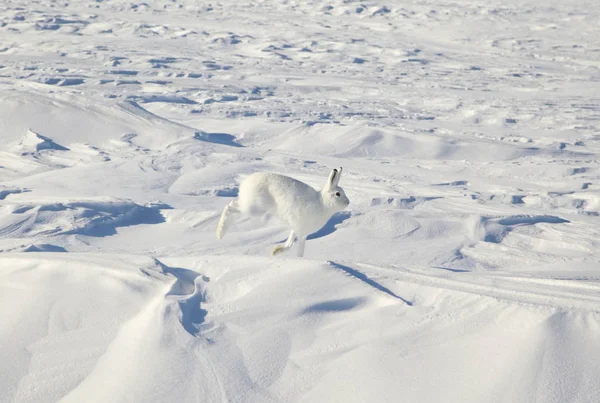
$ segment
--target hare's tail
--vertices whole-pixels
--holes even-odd
[[[231,221],[231,213],[240,213],[237,201],[235,200],[231,202],[224,208],[217,226],[216,235],[218,239],[222,239],[226,232]]]

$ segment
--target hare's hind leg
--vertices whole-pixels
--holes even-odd
[[[236,199],[227,205],[224,208],[217,226],[216,233],[217,238],[220,239],[224,236],[229,226],[231,217],[230,216],[231,213],[240,213],[239,205]]]
[[[293,230],[292,230],[289,235],[289,236],[284,245],[279,245],[274,248],[271,255],[275,255],[284,251],[290,248],[293,244],[295,240],[295,234]]]

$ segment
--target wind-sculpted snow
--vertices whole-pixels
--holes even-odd
[[[9,196],[14,194],[18,194],[29,191],[27,189],[13,188],[3,188],[1,189],[0,190],[0,200],[4,200],[5,199]]]
[[[68,151],[69,149],[56,143],[51,139],[47,137],[41,135],[31,130],[29,130],[19,143],[14,149],[13,151],[17,151],[24,155],[31,153],[32,154],[44,150],[49,150]]]
[[[153,1],[0,1],[0,343],[0,403],[51,402],[599,402],[600,290],[600,182],[599,11],[596,1],[369,1],[233,1],[159,0]],[[269,253],[288,233],[274,217],[244,217],[235,221],[222,241],[214,234],[221,211],[238,194],[242,179],[261,170],[290,176],[319,189],[333,167],[343,167],[342,186],[352,203],[309,237],[304,261],[290,253],[271,258]]]
[[[0,333],[3,344],[14,346],[14,350],[0,349],[3,359],[11,358],[12,370],[3,374],[3,387],[10,401],[149,401],[217,401],[250,402],[273,401],[369,401],[385,401],[401,394],[409,400],[459,398],[474,402],[491,390],[502,390],[503,395],[544,401],[575,396],[578,401],[591,401],[598,392],[596,378],[598,363],[588,358],[600,352],[597,316],[599,281],[580,284],[571,279],[560,280],[549,277],[512,277],[497,273],[450,273],[427,269],[410,269],[400,266],[384,268],[360,264],[228,256],[154,259],[122,255],[45,253],[33,255],[9,254],[2,255],[2,297],[13,302],[13,308],[3,303],[0,309],[11,331]],[[495,374],[474,385],[470,379],[483,367]],[[436,388],[431,388],[432,370],[436,375]],[[574,381],[565,384],[555,381],[557,377]],[[367,392],[362,387],[375,384],[379,386]],[[499,282],[503,287],[491,287],[490,282]],[[529,379],[533,370],[537,380]]]
[[[146,224],[158,224],[165,221],[160,212],[160,208],[165,206],[142,206],[130,201],[118,200],[86,200],[82,201],[57,202],[53,203],[33,202],[21,204],[6,204],[3,209],[4,214],[0,215],[0,238],[32,238],[47,237],[63,235],[82,235],[94,237],[100,237],[114,235],[119,227]]]

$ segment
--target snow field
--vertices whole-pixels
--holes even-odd
[[[600,402],[599,336],[600,268],[598,217],[600,201],[598,64],[600,60],[599,12],[594,1],[440,1],[220,2],[205,3],[192,0],[134,2],[117,0],[65,2],[9,0],[0,4],[0,235],[0,402],[426,402]],[[352,203],[307,240],[305,259],[268,256],[274,245],[285,241],[288,232],[273,218],[240,218],[222,241],[214,236],[221,209],[237,195],[240,180],[256,171],[280,172],[321,188],[331,168],[344,167],[341,184]]]

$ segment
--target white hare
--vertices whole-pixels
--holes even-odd
[[[238,213],[253,215],[269,213],[276,216],[290,227],[291,231],[287,240],[284,245],[279,245],[272,251],[273,255],[282,252],[291,248],[297,236],[298,239],[297,256],[303,256],[306,237],[322,228],[333,214],[344,209],[349,205],[349,201],[343,189],[338,186],[342,172],[342,168],[332,170],[325,186],[320,192],[316,190],[307,184],[287,176],[269,173],[256,173],[249,176],[241,183],[237,199],[229,203],[223,210],[216,232],[217,238],[221,239],[225,234],[230,223],[232,213]]]

